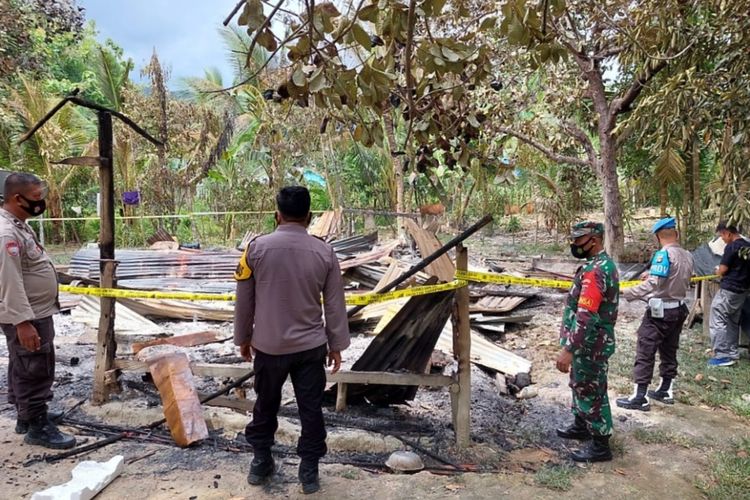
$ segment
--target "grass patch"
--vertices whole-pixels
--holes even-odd
[[[361,479],[361,475],[359,469],[348,469],[340,474],[341,477],[346,479],[353,480],[357,480]]]
[[[616,434],[611,437],[609,443],[612,452],[614,457],[623,457],[626,452],[626,448],[625,441],[622,435]]]
[[[544,442],[545,438],[543,433],[541,429],[524,427],[525,428],[518,429],[517,433],[513,436],[517,443],[518,447],[525,447],[539,444]]]
[[[644,444],[673,445],[688,448],[693,448],[696,444],[694,440],[688,436],[659,429],[638,428],[632,433],[635,439]]]
[[[529,242],[527,243],[520,243],[516,245],[517,253],[520,255],[547,255],[545,256],[562,254],[565,249],[563,247],[560,243],[552,242],[554,243],[537,243]]]
[[[710,468],[710,479],[698,485],[708,498],[720,500],[727,499],[750,499],[750,439],[745,438],[732,451],[720,452],[712,458]]]
[[[635,357],[636,344],[635,340],[629,337],[619,336],[616,339],[616,353],[610,358],[609,367],[610,386],[617,382],[616,389],[621,389],[627,385],[624,393],[631,394],[633,386],[633,365]],[[620,381],[616,379],[625,379]]]
[[[706,363],[709,357],[705,352],[709,345],[708,340],[703,336],[701,324],[694,328],[683,331],[680,348],[678,352],[679,375],[675,382],[675,397],[678,402],[695,406],[702,404],[714,408],[724,408],[742,417],[750,418],[750,379],[750,363],[745,359],[740,360],[735,366],[724,368],[708,368]],[[632,373],[636,347],[635,338],[623,336],[617,338],[617,351],[610,361],[609,373],[611,387],[622,394],[630,394],[632,390]],[[659,384],[658,369],[659,360],[657,355],[654,378],[652,388]]]
[[[579,472],[576,468],[566,465],[548,465],[536,472],[534,479],[535,484],[552,490],[561,491],[568,491],[572,486],[572,479]]]
[[[704,353],[708,345],[703,338],[702,331],[695,329],[683,332],[682,345],[678,353],[680,378],[676,381],[676,399],[682,403],[694,405],[703,404],[711,407],[727,409],[740,416],[750,419],[750,401],[747,395],[750,394],[750,363],[743,358],[735,366],[723,368],[708,368],[706,364],[709,356]]]

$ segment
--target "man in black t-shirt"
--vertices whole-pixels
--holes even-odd
[[[741,236],[736,225],[720,222],[715,230],[726,244],[723,257],[716,273],[721,277],[720,289],[714,298],[711,307],[709,327],[713,350],[713,357],[708,361],[708,365],[714,367],[724,367],[733,365],[739,358],[738,346],[739,336],[739,325],[742,308],[750,288],[750,243]]]

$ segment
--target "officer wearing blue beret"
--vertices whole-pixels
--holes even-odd
[[[637,333],[637,346],[634,367],[634,377],[635,387],[632,396],[617,399],[616,403],[620,408],[645,411],[650,411],[649,397],[667,404],[674,404],[673,382],[677,375],[677,353],[683,324],[688,315],[685,299],[690,287],[690,280],[693,273],[693,256],[679,245],[675,218],[667,217],[656,222],[651,230],[661,247],[653,256],[648,276],[639,285],[623,290],[623,296],[627,301],[640,300],[649,303]],[[647,391],[652,379],[657,351],[659,354],[661,383],[656,391]]]

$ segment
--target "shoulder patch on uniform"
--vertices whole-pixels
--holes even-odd
[[[582,279],[582,287],[581,294],[579,298],[578,306],[593,313],[599,312],[598,311],[603,299],[603,291],[598,288],[596,271],[591,270],[584,273]]]
[[[656,252],[652,260],[650,269],[649,274],[656,277],[665,278],[669,276],[670,266],[669,256],[667,250],[662,249]]]
[[[248,264],[247,261],[248,252],[249,248],[249,243],[242,255],[234,273],[234,277],[236,281],[244,281],[250,279],[252,276],[252,270]]]
[[[6,252],[11,256],[16,257],[20,255],[20,247],[17,241],[11,241],[6,243]]]

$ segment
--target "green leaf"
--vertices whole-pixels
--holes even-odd
[[[462,56],[453,50],[447,47],[442,47],[442,53],[448,61],[452,62],[456,62],[462,59]]]
[[[352,27],[352,33],[355,39],[359,45],[366,49],[370,49],[372,47],[370,37],[364,28],[358,23],[354,23]]]
[[[292,76],[292,81],[294,85],[301,88],[304,87],[307,81],[301,66],[297,67]]]
[[[357,17],[362,20],[371,22],[376,23],[378,19],[379,10],[377,5],[369,5],[362,8],[359,12]]]
[[[523,23],[517,20],[511,23],[508,33],[508,40],[513,44],[521,44],[526,33]]]
[[[263,6],[260,0],[247,0],[243,11],[238,20],[238,25],[246,26],[249,32],[257,31],[262,26],[265,21],[266,17],[263,12]]]
[[[278,47],[276,39],[270,29],[267,26],[264,30],[259,33],[256,40],[257,44],[258,44],[270,52],[275,51]]]
[[[309,78],[309,88],[310,92],[318,92],[326,88],[331,87],[325,76],[324,69],[325,68],[321,67],[316,70]]]
[[[311,47],[310,40],[308,36],[304,36],[299,39],[296,45],[290,47],[289,52],[287,56],[291,61],[296,61],[303,58],[308,55]]]
[[[441,13],[445,5],[447,0],[432,0],[432,15],[435,16],[439,16]]]
[[[480,26],[479,31],[486,31],[491,29],[495,27],[496,25],[497,19],[495,16],[491,16],[484,19],[483,20]]]
[[[359,125],[358,123],[353,133],[353,137],[355,141],[361,142],[362,138],[364,134],[364,128],[362,124],[360,123]]]
[[[333,18],[338,17],[342,14],[332,2],[326,2],[315,6],[315,11],[325,18]]]

